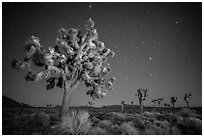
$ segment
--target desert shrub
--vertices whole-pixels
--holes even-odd
[[[60,121],[60,117],[58,115],[54,114],[50,114],[50,125],[55,125]]]
[[[136,129],[128,123],[124,123],[119,127],[121,127],[122,133],[122,134],[129,135],[138,135],[138,133],[137,129]]]
[[[181,111],[177,112],[177,114],[183,117],[189,117],[191,113],[194,113],[190,110],[192,109],[187,108],[183,108]]]
[[[98,124],[98,126],[104,129],[109,129],[111,127],[112,123],[111,121],[107,120],[102,120],[104,121],[100,121]]]
[[[180,130],[182,135],[183,134],[190,135],[195,135],[195,134],[197,135],[202,134],[202,121],[200,119],[196,118],[183,118],[185,119],[181,122],[179,122],[178,121],[177,126]]]
[[[153,124],[147,124],[143,134],[148,135],[162,135],[163,133],[161,128]]]
[[[143,112],[142,116],[143,115],[147,117],[154,117],[155,115],[153,113],[147,111]]]
[[[121,135],[122,133],[121,127],[119,125],[115,124],[116,125],[112,125],[110,129],[110,132],[115,135]]]
[[[92,126],[96,126],[100,121],[101,120],[95,117],[93,117],[91,118],[93,123],[92,122]]]
[[[173,124],[175,124],[176,123],[178,119],[178,115],[172,113],[168,113],[166,114],[165,115],[165,119]]]
[[[107,132],[103,129],[99,127],[93,127],[95,128],[91,128],[88,132],[87,134],[90,135],[107,135]]]
[[[41,112],[39,113],[35,113],[31,115],[30,114],[30,118],[28,122],[28,125],[32,125],[34,127],[48,126],[50,123],[50,118],[49,114],[43,113],[45,112]]]
[[[141,129],[145,129],[145,124],[146,120],[142,120],[137,118],[134,118],[133,121],[134,127]]]
[[[75,135],[86,134],[91,127],[92,123],[90,119],[89,118],[89,113],[85,111],[80,110],[78,111],[74,110],[72,111],[67,115],[62,117],[61,123],[60,123],[58,127],[58,131],[60,131],[60,134],[71,134]]]
[[[153,117],[149,117],[148,120],[148,121],[153,122],[156,120],[158,120]]]

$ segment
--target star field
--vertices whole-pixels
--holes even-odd
[[[46,91],[45,82],[31,83],[23,81],[23,72],[18,72],[10,68],[10,62],[16,58],[22,59],[25,54],[23,50],[23,43],[32,35],[37,35],[40,39],[40,43],[46,48],[53,46],[58,35],[57,30],[62,27],[66,28],[70,27],[84,29],[84,24],[87,19],[92,18],[95,22],[96,28],[99,35],[99,40],[103,41],[108,48],[112,49],[115,53],[115,57],[108,60],[111,66],[112,71],[109,77],[113,76],[117,79],[114,85],[114,90],[107,94],[105,98],[94,101],[95,106],[100,106],[112,104],[119,104],[123,100],[128,103],[132,101],[138,105],[138,100],[134,95],[138,88],[147,88],[150,90],[148,98],[144,105],[151,105],[151,99],[159,97],[164,97],[164,102],[169,103],[171,95],[179,98],[175,106],[184,106],[183,97],[184,93],[192,92],[192,106],[202,106],[202,55],[202,12],[201,3],[133,3],[3,3],[3,40],[3,68],[3,94],[20,102],[24,102],[36,106],[50,104],[56,105],[61,104],[63,91],[57,88],[50,91]],[[82,84],[73,93],[71,103],[73,105],[86,105],[92,99],[85,94],[88,89]]]

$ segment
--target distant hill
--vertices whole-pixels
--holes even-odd
[[[23,107],[21,106],[26,107],[34,107],[29,105],[28,104],[22,103],[20,103],[14,100],[3,95],[2,96],[2,107],[5,108],[18,107]]]

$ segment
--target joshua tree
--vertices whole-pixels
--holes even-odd
[[[90,107],[93,105],[94,105],[94,103],[90,101],[88,103]]]
[[[187,108],[189,108],[189,104],[191,101],[192,97],[191,93],[187,94],[189,93],[185,93],[184,96],[184,100],[186,103],[187,104]]]
[[[164,103],[164,107],[166,108],[167,107],[167,103]]]
[[[153,99],[151,102],[153,103],[153,111],[157,110],[156,109],[156,107],[157,99]]]
[[[178,98],[176,97],[171,97],[171,101],[173,108],[174,106],[174,105]]]
[[[97,98],[101,98],[105,96],[108,90],[112,90],[112,85],[116,78],[110,78],[109,80],[105,80],[104,77],[106,75],[110,72],[110,64],[107,63],[107,56],[114,56],[114,52],[104,46],[104,43],[98,40],[98,33],[94,27],[94,23],[92,19],[89,19],[86,23],[85,28],[86,28],[84,36],[80,33],[79,29],[72,29],[67,30],[63,28],[59,30],[60,36],[61,37],[57,38],[55,47],[51,47],[47,50],[43,49],[43,48],[38,37],[33,36],[26,42],[25,46],[26,56],[23,62],[18,60],[13,61],[13,67],[19,69],[23,69],[28,68],[28,73],[25,78],[28,81],[38,81],[42,79],[46,80],[48,84],[47,86],[47,90],[54,88],[55,86],[63,88],[64,92],[63,99],[62,103],[61,116],[68,114],[69,110],[71,94],[79,83],[83,83],[90,89],[87,91],[87,95],[90,95],[93,99]],[[31,63],[37,66],[42,68],[42,71],[35,73],[31,68]]]
[[[135,102],[131,101],[132,109],[134,109],[134,103]]]
[[[122,100],[121,103],[121,112],[123,112],[124,107],[125,103],[126,102]]]
[[[134,96],[137,96],[139,100],[141,111],[142,113],[143,111],[143,103],[145,99],[148,95],[147,93],[148,89],[143,89],[139,88],[141,89],[137,89],[137,94]]]
[[[160,108],[161,103],[163,100],[163,98],[159,98],[158,97],[157,102]]]

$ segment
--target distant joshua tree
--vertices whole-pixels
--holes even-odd
[[[178,98],[176,97],[171,97],[171,103],[174,108],[174,105]]]
[[[157,110],[156,109],[156,107],[157,99],[152,99],[152,101],[151,101],[153,104],[153,111]]]
[[[90,101],[88,103],[90,107],[94,105],[94,103]]]
[[[90,89],[87,91],[87,95],[90,95],[93,99],[97,98],[101,98],[105,96],[108,90],[112,90],[113,89],[112,85],[116,78],[111,78],[108,80],[103,79],[110,71],[110,64],[107,63],[107,57],[114,56],[114,52],[109,49],[105,47],[103,42],[98,40],[98,34],[96,29],[95,29],[93,20],[90,18],[85,25],[85,32],[84,36],[79,29],[72,28],[68,30],[63,28],[59,30],[60,36],[56,41],[55,47],[51,47],[47,50],[43,49],[43,48],[38,37],[33,36],[26,42],[25,47],[26,56],[24,61],[14,60],[12,64],[13,68],[15,68],[19,70],[28,68],[28,72],[25,78],[28,81],[38,81],[42,79],[46,80],[48,84],[47,86],[47,90],[54,88],[56,86],[60,88],[63,88],[64,92],[62,103],[61,112],[61,116],[66,116],[69,112],[71,94],[75,89],[79,83],[83,83]],[[34,72],[32,69],[31,64],[42,68],[42,72]]]
[[[164,103],[164,107],[166,108],[167,107],[167,103]]]
[[[135,102],[131,101],[132,109],[134,109],[134,103]]]
[[[134,96],[137,96],[139,100],[141,112],[143,112],[143,103],[145,100],[145,98],[149,95],[147,93],[148,89],[144,89],[140,88],[141,89],[137,89],[137,94]]]
[[[187,104],[187,108],[189,108],[189,104],[191,101],[192,97],[191,93],[187,94],[189,93],[185,93],[184,96],[184,100],[186,103]]]
[[[125,103],[126,102],[122,100],[121,103],[121,112],[123,112],[124,107]]]
[[[163,100],[163,98],[159,98],[158,97],[157,102],[160,108],[161,103]]]

